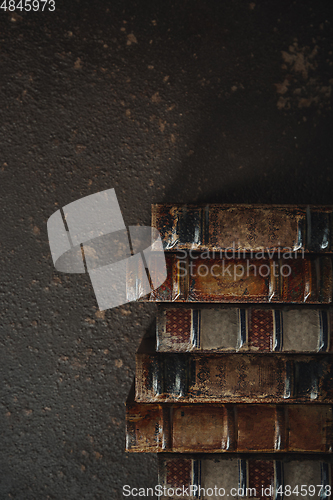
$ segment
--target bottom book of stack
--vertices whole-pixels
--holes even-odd
[[[188,499],[215,500],[228,499],[268,499],[272,500],[281,499],[307,499],[314,498],[323,500],[331,497],[333,464],[331,458],[327,456],[309,455],[287,455],[281,456],[277,459],[276,455],[232,455],[234,456],[204,454],[186,455],[162,453],[158,455],[159,482],[156,493],[162,500]]]

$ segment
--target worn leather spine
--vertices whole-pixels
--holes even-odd
[[[261,251],[270,252],[278,249],[283,252],[295,251],[300,252],[332,253],[333,249],[332,233],[333,219],[333,206],[260,205],[230,205],[226,204],[188,205],[157,204],[152,206],[152,226],[158,229],[161,235],[165,251],[183,250],[212,251],[227,251],[231,249],[242,252]]]
[[[164,304],[159,306],[156,324],[156,350],[160,352],[238,352],[268,353],[272,352],[297,353],[318,353],[333,352],[333,312],[331,308],[308,308],[291,306],[287,307],[276,306],[224,305],[194,307],[189,305],[176,307]]]
[[[177,254],[166,254],[167,278],[161,286],[140,300],[158,302],[176,302],[185,303],[189,302],[234,303],[261,303],[330,304],[332,300],[332,261],[330,256],[304,256],[304,258],[258,259],[231,259],[219,258],[183,257]],[[158,275],[159,269],[154,269],[153,259],[150,263],[150,268],[154,270],[154,274]]]
[[[313,405],[299,404],[278,405],[270,404],[170,404],[140,403],[128,400],[126,411],[126,450],[136,452],[165,452],[190,453],[204,452],[219,453],[224,452],[233,453],[276,452],[332,453],[332,406],[320,404]]]
[[[245,354],[207,354],[203,355],[172,353],[137,353],[136,358],[136,391],[135,398],[137,402],[146,402],[229,403],[280,403],[301,402],[314,404],[319,402],[328,403],[333,403],[333,368],[331,355],[319,355]]]
[[[290,498],[329,498],[333,487],[332,466],[332,458],[328,456],[316,457],[309,455],[276,456],[268,455],[241,455],[229,457],[224,455],[197,454],[193,455],[165,454],[158,455],[158,483],[161,487],[162,495],[160,500],[173,499],[200,499],[204,500],[231,497],[240,489],[238,498],[274,499],[282,497],[278,493],[291,490]],[[301,485],[303,486],[301,497]]]

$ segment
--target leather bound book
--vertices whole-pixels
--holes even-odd
[[[183,249],[194,250],[226,251],[233,248],[242,252],[261,251],[269,252],[276,249],[283,251],[318,252],[329,253],[333,251],[332,235],[333,231],[333,206],[245,205],[212,204],[208,205],[182,205],[162,204],[152,206],[152,225],[160,232],[163,242],[164,249],[168,251]]]
[[[170,306],[166,304],[159,306],[157,317],[156,332],[156,350],[160,352],[255,352],[259,353],[280,352],[298,352],[307,353],[332,352],[333,346],[333,314],[332,309],[326,309],[302,307],[270,307],[223,305],[195,307],[183,306]]]
[[[297,259],[291,258],[271,259],[267,258],[257,259],[230,259],[220,258],[208,259],[197,256],[182,258],[177,254],[166,254],[167,277],[164,283],[157,289],[141,300],[145,301],[166,302],[200,302],[223,303],[237,302],[242,303],[293,303],[328,304],[332,302],[332,262],[330,256],[305,256]],[[161,271],[158,264],[154,270],[154,256],[148,265],[153,275],[158,276]]]
[[[304,498],[308,500],[312,498],[330,499],[333,485],[332,476],[332,461],[330,457],[298,456],[288,456],[280,457],[263,455],[228,457],[224,455],[171,455],[166,453],[158,455],[158,486],[161,500],[172,499],[188,499],[217,500],[223,498],[255,498],[259,500],[274,500],[278,498]]]
[[[126,450],[133,452],[165,452],[190,453],[205,452],[209,453],[234,452],[294,452],[317,453],[332,453],[332,406],[320,404],[311,405],[299,404],[270,405],[266,404],[171,404],[139,403],[129,400],[126,406]]]
[[[331,355],[291,355],[273,354],[269,355],[259,354],[194,354],[139,352],[136,356],[136,388],[135,401],[141,402],[228,403],[309,403],[333,403],[333,367]]]

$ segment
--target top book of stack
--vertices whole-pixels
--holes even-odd
[[[333,206],[258,205],[231,205],[227,204],[191,205],[154,204],[152,208],[152,225],[160,232],[163,243],[164,250],[169,251],[183,250],[225,252],[231,251],[244,252],[263,252],[268,253],[274,250],[282,252],[294,252],[333,253]]]

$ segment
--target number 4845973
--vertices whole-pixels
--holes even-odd
[[[323,499],[329,498],[331,495],[331,485],[300,485],[300,488],[297,484],[293,489],[290,485],[280,485],[276,491],[277,496],[283,496],[288,497],[292,495],[296,496],[300,495],[302,497],[306,496],[310,497],[315,496],[318,498]]]
[[[11,11],[19,10],[20,11],[37,11],[41,10],[42,11],[46,10],[53,11],[55,10],[55,0],[20,0],[17,2],[14,0],[3,0],[0,6],[0,9]]]

